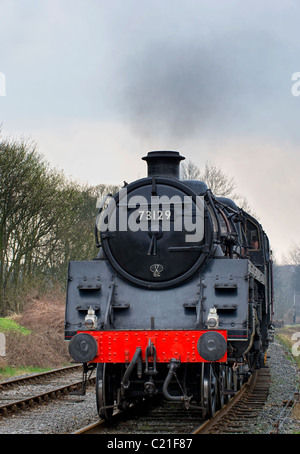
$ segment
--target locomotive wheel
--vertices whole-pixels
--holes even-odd
[[[213,367],[210,363],[204,363],[203,378],[203,398],[204,406],[206,410],[206,414],[209,418],[213,417],[216,411],[217,407],[217,395],[218,391],[217,380]]]
[[[242,372],[242,367],[240,366],[238,366],[238,368],[236,372],[236,389],[237,391],[241,389],[243,384],[243,379],[241,374]]]
[[[233,393],[226,396],[226,402],[227,402],[234,396],[237,389],[237,376],[230,366],[226,366],[226,390],[229,391],[233,391]]]
[[[217,408],[220,409],[224,406],[226,400],[224,395],[223,392],[223,391],[226,387],[226,370],[224,365],[220,365],[219,367],[219,371],[218,376],[219,377],[218,382],[217,402]]]
[[[102,364],[98,364],[96,374],[96,395],[97,409],[99,416],[107,421],[111,421],[113,413],[114,397],[113,378],[112,372],[109,367],[112,365]]]

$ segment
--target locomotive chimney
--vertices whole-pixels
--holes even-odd
[[[157,176],[167,177],[172,178],[179,179],[180,175],[179,171],[180,161],[186,159],[176,151],[152,151],[147,153],[149,154],[141,159],[146,160],[148,167],[148,177]]]

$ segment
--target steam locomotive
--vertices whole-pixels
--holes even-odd
[[[272,261],[268,238],[258,221],[237,206],[231,199],[215,197],[203,181],[180,179],[180,162],[185,158],[175,151],[153,151],[141,159],[147,162],[148,176],[125,185],[115,196],[107,196],[100,207],[95,229],[95,235],[99,253],[94,260],[69,262],[65,328],[65,339],[69,341],[69,352],[74,362],[83,363],[85,374],[96,367],[96,398],[99,417],[110,420],[115,406],[123,410],[133,402],[158,395],[175,402],[181,402],[186,408],[199,407],[206,417],[210,417],[232,397],[256,368],[262,367],[269,342],[273,308],[272,275]]]

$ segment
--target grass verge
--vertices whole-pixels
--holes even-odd
[[[14,320],[10,318],[0,318],[0,332],[4,333],[4,334],[9,331],[12,331],[26,335],[30,334],[31,332],[30,330],[20,325]]]
[[[40,373],[49,370],[48,368],[28,367],[3,366],[5,367],[0,367],[0,379],[4,381],[5,380],[13,377],[20,376],[28,374]]]

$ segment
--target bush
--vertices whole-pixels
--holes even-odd
[[[64,325],[65,295],[56,290],[50,294],[41,296],[37,295],[28,297],[25,303],[24,312],[19,316],[14,316],[15,321],[24,329],[16,330],[10,330],[6,332],[6,363],[18,367],[38,366],[41,367],[58,367],[70,363],[71,359],[68,353],[67,343],[64,339]],[[26,336],[22,331],[26,329]]]

